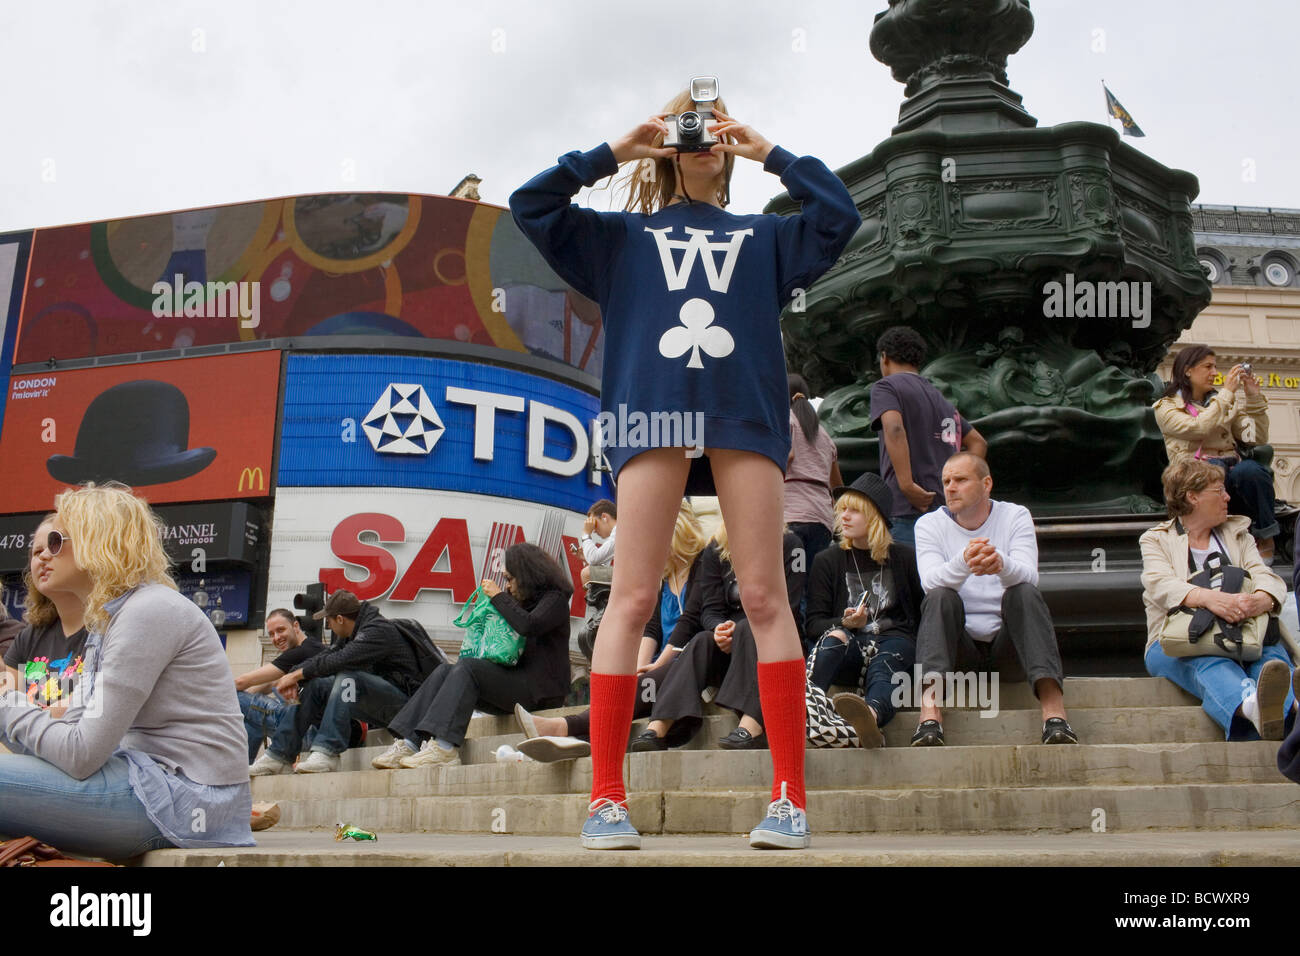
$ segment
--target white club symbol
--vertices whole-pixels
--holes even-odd
[[[711,357],[720,358],[731,354],[735,347],[734,339],[728,331],[720,327],[710,327],[715,315],[712,307],[705,299],[693,298],[683,304],[679,312],[680,327],[672,328],[662,334],[659,344],[660,353],[667,358],[678,358],[689,350],[691,354],[687,368],[704,368],[699,355],[702,350]]]

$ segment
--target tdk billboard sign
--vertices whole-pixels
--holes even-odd
[[[597,497],[612,497],[606,475],[593,466],[593,434],[600,400],[572,386],[525,372],[468,362],[412,356],[340,355],[292,355],[288,359],[279,463],[279,486],[316,487],[358,486],[423,488],[493,495],[541,503],[583,513]]]

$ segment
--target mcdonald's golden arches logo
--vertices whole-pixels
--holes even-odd
[[[257,466],[252,468],[246,467],[241,471],[238,484],[238,491],[244,491],[246,480],[248,490],[252,490],[256,487],[257,490],[265,490],[265,480],[263,471],[261,467]]]

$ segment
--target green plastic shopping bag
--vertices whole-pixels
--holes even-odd
[[[467,630],[460,649],[460,657],[479,658],[510,667],[516,666],[525,646],[525,638],[513,629],[479,586],[452,623]]]

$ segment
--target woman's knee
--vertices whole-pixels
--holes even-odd
[[[760,579],[744,583],[741,587],[741,599],[746,617],[753,625],[761,626],[775,620],[783,613],[789,614],[788,597],[783,580],[778,583]]]
[[[636,630],[639,634],[641,629],[657,609],[661,591],[659,581],[652,586],[638,584],[622,587],[611,594],[601,624],[603,628],[611,625],[618,630]]]

